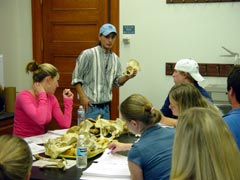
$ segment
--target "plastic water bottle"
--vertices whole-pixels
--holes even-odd
[[[85,111],[82,105],[80,105],[77,112],[78,118],[78,125],[80,125],[80,124],[84,119],[85,121]]]
[[[87,167],[87,148],[85,143],[85,139],[84,135],[80,135],[78,141],[76,151],[77,151],[76,154],[76,165],[78,168],[82,168],[82,169]]]

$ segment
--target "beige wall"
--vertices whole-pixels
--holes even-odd
[[[239,21],[240,17],[240,2],[230,3],[199,3],[167,4],[165,0],[153,0],[149,1],[145,0],[121,0],[120,13],[120,28],[124,25],[135,25],[136,35],[129,35],[131,43],[127,45],[122,42],[124,36],[121,29],[120,55],[123,62],[123,66],[126,67],[126,61],[130,58],[138,58],[142,65],[142,70],[136,78],[121,88],[120,95],[120,102],[132,93],[140,93],[145,95],[150,98],[156,108],[160,108],[169,90],[173,84],[172,76],[165,76],[165,62],[174,62],[182,58],[192,58],[196,60],[200,63],[233,63],[235,58],[223,58],[219,56],[227,53],[220,47],[224,46],[236,52],[240,53],[240,25]],[[200,85],[205,86],[214,83],[221,84],[226,82],[226,78],[220,78],[206,77],[206,80]]]
[[[239,21],[240,17],[240,3],[207,3],[185,4],[166,4],[166,0],[120,0],[120,56],[124,69],[129,58],[135,58],[139,60],[143,68],[136,78],[128,82],[125,86],[120,89],[120,102],[132,93],[140,93],[145,95],[150,98],[156,108],[160,108],[170,88],[173,84],[171,76],[165,76],[165,61],[172,62],[182,58],[194,58],[200,63],[214,63],[218,62],[223,63],[234,63],[233,58],[223,58],[218,56],[226,53],[220,46],[225,46],[233,51],[240,53],[240,34],[240,25]],[[16,86],[18,91],[31,87],[31,79],[24,71],[25,66],[28,61],[32,59],[32,44],[31,21],[31,0],[0,0],[0,54],[4,54],[4,74],[5,86]],[[122,25],[135,25],[136,35],[130,35],[130,45],[123,44]],[[205,82],[201,83],[204,86],[214,83],[220,84],[225,83],[226,78],[207,78]]]
[[[0,54],[3,54],[4,68],[4,78],[5,86],[14,86],[17,88],[17,92],[24,89],[29,88],[31,84],[31,77],[26,74],[24,69],[28,61],[32,60],[32,35],[31,26],[32,28],[31,21],[31,7],[30,0],[0,0]]]

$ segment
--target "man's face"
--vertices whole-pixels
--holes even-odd
[[[232,103],[232,98],[233,90],[231,86],[227,91],[228,100],[231,105]]]
[[[172,74],[174,81],[175,84],[184,83],[187,81],[186,75],[180,71],[174,70],[173,74]]]
[[[111,49],[114,44],[116,38],[116,34],[114,33],[110,33],[110,34],[106,36],[100,35],[99,36],[99,41],[101,42],[101,46],[108,51],[108,50],[112,50]]]

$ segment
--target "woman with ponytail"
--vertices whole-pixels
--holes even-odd
[[[35,62],[29,62],[26,67],[26,72],[32,72],[33,83],[33,87],[28,90],[24,90],[18,94],[15,105],[14,116],[14,128],[13,133],[21,137],[26,137],[38,135],[46,133],[47,129],[46,128],[53,118],[57,122],[60,128],[69,128],[71,124],[72,116],[73,93],[68,89],[64,89],[63,92],[64,112],[62,112],[61,108],[57,99],[54,94],[58,86],[58,83],[60,76],[57,68],[50,64],[44,63],[39,65]]]
[[[150,101],[145,97],[139,94],[133,94],[123,101],[120,106],[120,112],[122,120],[125,121],[128,128],[132,133],[141,135],[140,139],[136,142],[132,144],[127,144],[118,142],[114,142],[108,146],[112,149],[112,153],[120,151],[130,150],[128,154],[128,162],[129,168],[131,175],[131,179],[134,180],[152,179],[157,180],[168,180],[170,175],[171,162],[172,148],[175,130],[172,128],[165,128],[160,126],[159,122],[161,119],[161,114],[159,110],[155,109]]]

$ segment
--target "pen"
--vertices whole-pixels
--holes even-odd
[[[112,152],[115,148],[115,147],[111,149],[108,149],[108,150],[107,154],[111,154]]]
[[[109,152],[108,150],[107,154],[111,154],[113,149],[109,149]]]

